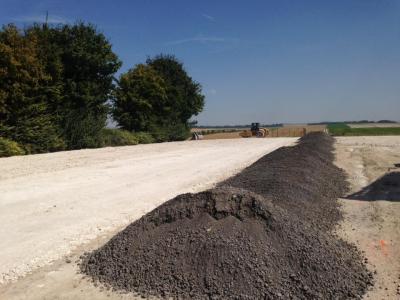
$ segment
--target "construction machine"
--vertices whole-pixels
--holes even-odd
[[[251,129],[249,130],[245,130],[240,133],[240,136],[245,137],[254,137],[252,136],[259,137],[265,137],[269,135],[269,130],[266,128],[260,128],[260,123],[252,123],[251,125]]]

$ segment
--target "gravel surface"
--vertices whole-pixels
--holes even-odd
[[[232,186],[246,189],[267,197],[290,213],[297,215],[320,229],[331,230],[342,217],[336,199],[344,194],[348,189],[345,172],[333,164],[334,157],[333,150],[334,139],[326,134],[316,133],[311,133],[305,137],[301,138],[299,144],[295,147],[283,147],[261,158],[237,175],[222,182],[219,186]]]
[[[262,156],[284,145],[289,145],[297,140],[292,138],[280,139],[250,139],[179,142],[72,151],[4,158],[0,158],[0,250],[0,284],[15,280],[41,267],[49,264],[68,255],[73,251],[101,236],[114,234],[132,222],[166,201],[182,193],[203,191],[241,170]]]
[[[341,170],[333,166],[332,139],[322,134],[309,134],[296,147],[280,149],[261,159],[238,175],[222,184],[218,188],[195,194],[183,194],[169,201],[130,225],[101,248],[83,256],[81,270],[93,279],[115,289],[133,292],[144,296],[171,297],[179,299],[331,299],[359,298],[371,283],[373,277],[366,269],[361,256],[356,248],[333,235],[330,230],[340,218],[336,197],[348,188]]]

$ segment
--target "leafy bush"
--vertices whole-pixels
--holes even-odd
[[[225,133],[238,132],[243,130],[241,129],[205,129],[200,131],[200,134],[205,135],[220,133]]]
[[[68,145],[68,149],[98,148],[103,146],[102,130],[105,126],[106,118],[106,114],[92,113],[92,111],[85,109],[81,109],[72,111],[66,116],[66,120],[63,129],[63,134]]]
[[[174,124],[167,127],[166,130],[168,130],[168,141],[182,141],[188,139],[190,136],[190,131],[189,127],[185,124],[181,123],[177,123],[179,124]]]
[[[19,145],[19,144],[13,141],[0,137],[0,157],[5,157],[17,155],[23,155],[26,153],[25,152]]]
[[[103,141],[103,145],[106,146],[121,146],[132,145],[136,145],[140,142],[139,141],[138,137],[134,134],[128,131],[120,129],[103,129],[102,131]]]
[[[176,124],[171,124],[158,127],[154,126],[151,127],[151,133],[153,136],[156,142],[157,142],[180,141],[185,140],[190,137],[190,129],[185,124],[180,123]]]
[[[152,127],[151,130],[151,135],[154,141],[158,143],[165,142],[169,141],[168,132],[164,128],[160,127]]]
[[[65,142],[53,122],[53,117],[48,113],[46,111],[43,103],[41,104],[37,104],[29,105],[24,109],[15,126],[8,130],[8,138],[17,142],[24,148],[27,154],[44,153],[64,150],[66,146]],[[7,135],[7,129],[3,132]]]
[[[141,144],[147,144],[154,143],[156,141],[152,135],[150,133],[146,132],[135,132],[137,133],[133,133],[133,134],[137,139],[140,145]]]

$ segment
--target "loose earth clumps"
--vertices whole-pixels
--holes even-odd
[[[313,132],[300,139],[298,145],[291,147],[283,147],[263,157],[237,175],[220,184],[220,186],[233,186],[247,189],[272,200],[277,205],[285,209],[290,213],[303,219],[317,227],[326,231],[333,229],[341,217],[337,198],[344,195],[348,189],[345,172],[333,164],[334,157],[333,148],[334,139],[326,134]]]
[[[330,230],[340,217],[337,206],[336,197],[347,189],[343,173],[333,165],[332,139],[322,134],[311,134],[300,140],[299,144],[290,148],[282,148],[263,158],[236,176],[221,184],[218,188],[195,194],[183,194],[167,202],[130,225],[99,249],[84,256],[81,265],[82,272],[111,288],[137,293],[143,296],[170,297],[181,299],[334,299],[360,298],[371,282],[371,275],[366,269],[356,248],[333,235]],[[319,176],[334,176],[329,181]]]

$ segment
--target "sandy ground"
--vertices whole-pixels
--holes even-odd
[[[240,131],[236,132],[226,132],[211,134],[204,135],[203,138],[205,140],[225,139],[243,139],[240,135]]]
[[[400,299],[400,194],[394,194],[399,196],[394,200],[380,199],[373,200],[361,198],[357,200],[350,196],[345,199],[341,199],[342,207],[346,217],[338,233],[347,240],[356,244],[365,254],[369,267],[375,274],[376,283],[364,299]],[[400,164],[400,137],[343,137],[337,139],[336,149],[337,155],[337,164],[348,172],[351,188],[351,194],[359,191],[363,188],[368,186],[379,178],[390,172],[400,171],[400,168],[395,168],[394,164]],[[388,192],[395,187],[387,186]]]
[[[240,127],[234,128],[236,127],[224,127],[206,128],[202,128],[194,127],[196,128],[191,128],[191,132],[209,131],[214,130],[236,130],[240,131],[246,129],[251,129],[248,127],[249,128]]]
[[[379,128],[396,127],[400,127],[400,123],[361,123],[357,124],[348,124],[349,127],[354,128],[372,128],[374,127]]]
[[[267,153],[285,145],[293,144],[297,139],[289,138],[278,138],[274,139],[244,139],[182,142],[76,151],[0,159],[0,218],[2,222],[0,229],[0,282],[0,299],[98,299],[114,297],[118,299],[128,297],[101,291],[97,289],[76,273],[77,267],[75,262],[84,251],[96,248],[118,231],[131,222],[162,203],[178,194],[203,190],[234,174]]]
[[[300,124],[284,124],[283,127],[286,128],[306,128],[307,132],[317,132],[324,131],[326,127],[326,125],[320,124],[316,125]]]
[[[94,285],[77,273],[77,262],[84,251],[97,248],[130,221],[136,219],[159,204],[179,193],[204,189],[218,181],[238,171],[272,149],[294,141],[293,139],[240,139],[176,143],[66,152],[51,154],[0,159],[0,218],[5,221],[0,229],[0,269],[4,272],[6,266],[22,266],[35,269],[30,274],[7,284],[0,285],[0,299],[141,299],[131,295],[115,293]],[[371,270],[375,272],[376,285],[366,294],[365,299],[400,299],[398,292],[400,280],[400,201],[340,199],[345,218],[338,231],[339,235],[356,244],[364,252]],[[393,165],[400,163],[400,137],[337,137],[336,152],[338,165],[347,171],[351,185],[351,194],[359,191],[387,173],[400,170]]]

